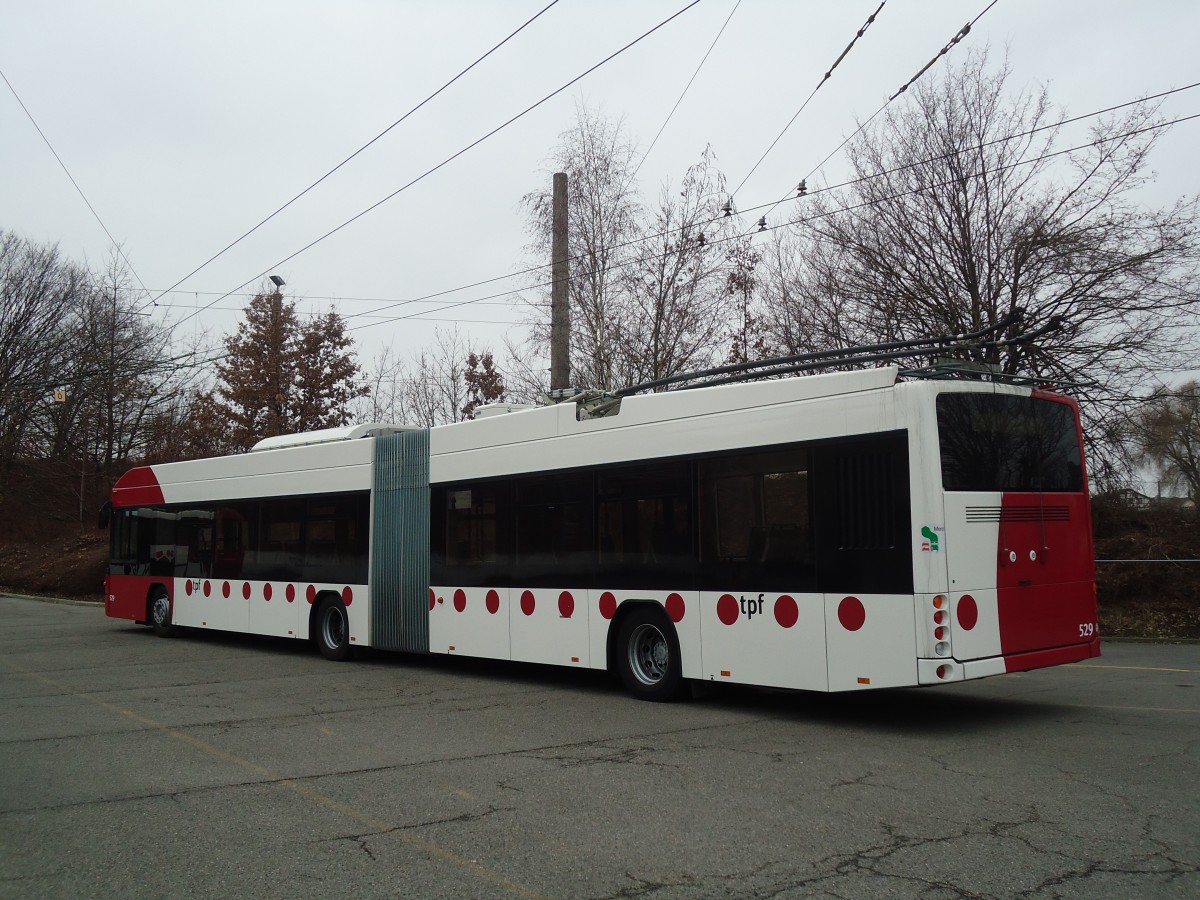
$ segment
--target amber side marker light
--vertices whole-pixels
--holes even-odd
[[[933,605],[935,609],[940,609],[944,608],[946,600],[944,596],[940,595],[936,595],[933,600]]]
[[[857,677],[857,683],[862,684],[870,684],[872,680],[868,677]]]

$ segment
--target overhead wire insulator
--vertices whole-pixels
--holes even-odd
[[[804,197],[807,193],[806,179],[801,179],[797,187],[797,197]]]
[[[759,232],[765,232],[767,229],[767,224],[765,215],[761,217],[757,224]]]

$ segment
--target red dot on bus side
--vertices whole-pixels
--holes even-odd
[[[570,618],[573,614],[575,605],[573,597],[570,592],[564,591],[559,595],[558,602],[558,607],[561,618]]]
[[[226,581],[222,586],[222,593],[224,598],[229,598],[231,591],[230,583]]]
[[[959,601],[957,607],[957,617],[960,627],[965,631],[969,631],[973,629],[978,621],[978,607],[974,598],[969,594],[963,596]]]
[[[599,611],[602,617],[607,620],[611,620],[615,614],[617,606],[617,602],[615,596],[610,592],[604,592],[599,599]]]
[[[790,628],[794,626],[798,620],[799,613],[797,604],[794,598],[788,595],[782,595],[777,600],[774,607],[774,615],[779,625],[784,628]]]
[[[857,631],[865,624],[866,612],[862,603],[857,597],[846,597],[840,603],[838,609],[838,618],[843,627],[849,631]]]
[[[306,599],[309,604],[314,604],[317,594],[315,586],[311,584],[307,586],[306,593]]]
[[[467,600],[465,591],[460,588],[455,591],[453,601],[454,607],[456,611],[461,612],[465,610]]]
[[[345,586],[341,593],[343,603],[347,608],[353,603],[353,592],[350,586]]]
[[[270,583],[265,583],[263,590],[264,600],[268,602],[272,599],[273,591],[272,587]]]
[[[185,593],[189,596],[191,596],[193,592],[193,587],[192,582],[190,579],[185,582]]]
[[[251,587],[249,582],[244,582],[242,590],[242,594],[245,600],[249,600],[251,596]]]
[[[522,612],[527,616],[531,616],[535,609],[535,597],[531,591],[527,590],[522,593],[520,604]]]
[[[732,595],[724,594],[719,599],[717,603],[717,614],[720,621],[726,625],[732,625],[737,621],[739,614],[739,609],[737,600]]]
[[[665,604],[666,612],[673,622],[678,623],[683,619],[686,611],[686,605],[682,596],[677,593],[672,593],[667,598]]]
[[[435,592],[431,587],[429,590],[429,608],[431,612],[434,609],[436,600],[435,599]]]
[[[285,592],[285,596],[288,603],[294,602],[296,594],[295,586],[290,583],[286,587]]]
[[[205,597],[209,597],[211,594],[211,582],[206,580],[203,584],[203,593]]]
[[[499,611],[500,601],[499,595],[496,590],[492,589],[487,592],[485,600],[486,608],[489,614],[495,614]]]

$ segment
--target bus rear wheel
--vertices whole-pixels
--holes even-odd
[[[315,638],[319,651],[325,658],[336,661],[348,660],[352,654],[349,635],[348,615],[342,600],[328,596],[320,605],[317,612],[315,627]]]
[[[617,667],[626,689],[638,699],[656,702],[667,702],[675,699],[682,693],[683,681],[678,638],[672,623],[660,609],[644,607],[634,610],[622,623],[618,634],[617,655]]]
[[[149,620],[155,634],[161,637],[176,637],[180,635],[181,629],[172,623],[173,613],[171,601],[165,588],[158,586],[152,590],[148,601],[149,605]]]

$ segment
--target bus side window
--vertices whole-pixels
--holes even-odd
[[[756,583],[765,587],[792,590],[816,590],[816,568],[812,536],[809,474],[810,456],[806,449],[789,449],[701,460],[698,469],[701,567],[708,577],[727,584]]]
[[[215,543],[213,549],[212,574],[214,578],[241,577],[246,553],[246,523],[244,517],[237,509],[230,507],[221,507],[214,512]]]
[[[605,585],[640,587],[688,587],[693,581],[694,550],[693,544],[691,465],[686,460],[654,464],[616,467],[597,472],[596,479],[598,542],[598,562],[600,579]]]
[[[594,523],[593,507],[594,495],[593,479],[590,473],[564,472],[523,478],[517,482],[516,576],[519,582],[533,586],[554,584],[591,583],[595,564]]]

